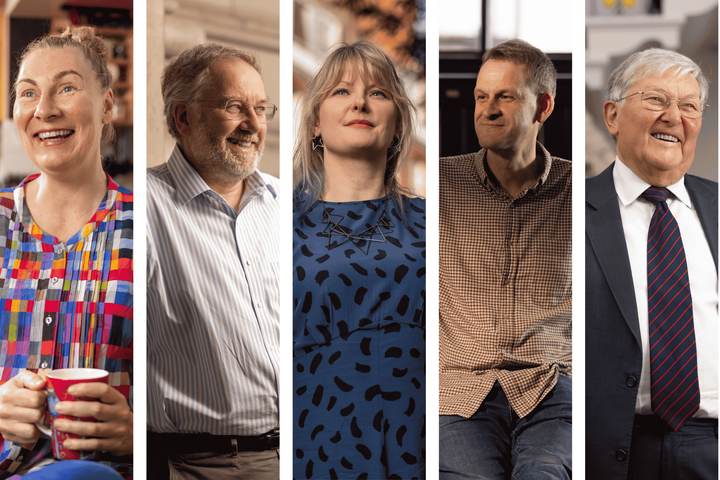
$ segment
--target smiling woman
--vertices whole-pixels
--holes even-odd
[[[29,176],[16,188],[0,190],[0,300],[0,328],[4,332],[0,357],[0,434],[5,441],[0,460],[0,476],[21,475],[38,466],[49,464],[51,443],[33,424],[45,418],[45,374],[50,370],[70,368],[94,368],[109,371],[108,383],[87,383],[75,386],[74,396],[96,398],[101,402],[59,402],[56,411],[74,417],[88,417],[93,421],[54,420],[53,429],[72,436],[63,441],[64,449],[110,461],[118,471],[131,475],[132,433],[132,412],[129,405],[132,386],[132,327],[133,309],[132,254],[133,196],[102,171],[100,146],[114,137],[111,123],[113,103],[112,78],[106,64],[107,48],[91,27],[81,27],[42,37],[30,44],[20,58],[18,76],[14,85],[14,119],[23,147],[40,173]],[[84,474],[88,463],[62,465],[63,479],[74,479],[72,471]],[[93,472],[93,478],[120,478],[116,471]],[[57,466],[45,466],[41,478],[48,478]]]

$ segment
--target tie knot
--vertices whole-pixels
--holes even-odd
[[[654,187],[652,186],[642,193],[642,196],[649,201],[654,204],[658,204],[666,201],[668,197],[669,193],[667,189],[663,187]]]

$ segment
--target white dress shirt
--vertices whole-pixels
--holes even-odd
[[[218,194],[209,188],[176,147],[168,162],[147,171],[147,250],[148,254],[147,277],[147,365],[148,429],[162,433],[202,433],[249,436],[262,434],[278,427],[278,389],[279,355],[278,216],[277,179],[256,171],[245,179],[245,190],[238,213]]]
[[[717,353],[718,317],[718,277],[711,251],[696,210],[693,206],[683,178],[679,182],[666,188],[671,192],[667,203],[679,226],[687,262],[692,300],[698,364],[698,374],[701,399],[699,409],[693,417],[718,418],[718,376]],[[650,185],[629,169],[620,159],[616,158],[613,175],[631,267],[641,336],[643,356],[641,377],[634,413],[646,415],[652,414],[650,386],[651,382],[650,365],[647,286],[647,240],[649,226],[656,206],[640,196]]]

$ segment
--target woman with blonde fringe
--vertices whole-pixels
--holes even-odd
[[[411,150],[416,112],[389,57],[367,41],[341,46],[332,51],[302,94],[299,109],[299,128],[294,155],[294,308],[294,478],[317,478],[425,478],[425,437],[425,200],[409,196],[399,183],[399,170]]]

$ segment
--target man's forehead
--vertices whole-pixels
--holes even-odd
[[[505,80],[509,80],[520,85],[524,83],[526,75],[527,66],[523,63],[517,63],[506,60],[500,60],[492,58],[485,62],[478,73],[476,85],[479,85],[493,79],[501,77]]]
[[[661,91],[673,95],[679,95],[683,97],[691,96],[700,97],[700,85],[691,73],[678,73],[671,69],[661,74],[654,74],[648,75],[636,81],[630,85],[628,91],[637,91],[652,90]]]
[[[260,75],[253,67],[243,60],[235,58],[217,60],[210,68],[206,89],[208,93],[226,98],[238,98],[253,100],[265,99],[265,93],[264,84]]]

